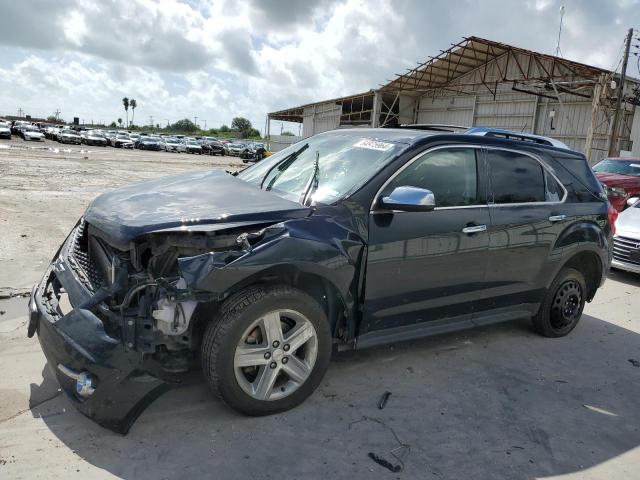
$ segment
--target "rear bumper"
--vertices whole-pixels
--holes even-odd
[[[127,348],[121,341],[108,335],[101,320],[94,312],[97,307],[87,307],[95,300],[93,295],[87,290],[74,272],[73,267],[65,258],[65,252],[68,247],[69,238],[48,269],[40,283],[33,288],[29,303],[29,337],[36,333],[47,360],[61,387],[80,412],[104,427],[123,434],[127,432],[136,419],[151,402],[170,388],[170,383],[151,373],[157,369],[157,364],[143,354]],[[52,291],[60,286],[67,292],[71,304],[77,306],[62,316]],[[91,377],[93,393],[82,395],[75,377],[81,374]],[[100,289],[95,295],[101,295]]]
[[[614,258],[611,265],[613,269],[614,268],[627,271],[633,273],[635,273],[640,274],[640,265],[626,262],[618,260]]]

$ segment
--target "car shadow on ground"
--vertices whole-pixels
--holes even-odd
[[[611,269],[608,276],[610,279],[624,283],[631,286],[640,286],[640,274],[637,274],[621,270],[615,269]]]
[[[63,396],[33,409],[33,415],[42,418],[51,432],[80,457],[99,468],[125,479],[206,477],[225,478],[327,478],[376,478],[392,474],[369,458],[369,451],[405,469],[392,478],[531,478],[575,472],[602,464],[640,445],[639,370],[629,359],[640,360],[639,334],[586,315],[571,336],[550,340],[533,334],[526,322],[516,322],[356,352],[337,353],[319,390],[300,407],[282,414],[259,418],[239,416],[212,398],[205,384],[171,391],[159,399],[141,416],[126,437],[102,429],[78,413]],[[384,409],[377,408],[378,399],[386,391],[392,392]],[[51,390],[52,377],[45,371],[42,389]],[[33,395],[46,396],[34,385]]]

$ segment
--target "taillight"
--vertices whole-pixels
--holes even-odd
[[[608,220],[611,230],[613,236],[616,232],[616,228],[615,223],[618,217],[619,213],[609,202],[608,205]]]

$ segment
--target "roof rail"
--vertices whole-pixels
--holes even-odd
[[[389,124],[382,127],[383,128],[397,128],[406,129],[421,130],[438,131],[456,133],[461,133],[465,132],[469,130],[469,126],[462,126],[442,124]]]
[[[570,149],[566,144],[558,140],[548,137],[532,134],[501,129],[482,127],[474,127],[462,132],[467,135],[473,135],[521,141],[567,149]]]

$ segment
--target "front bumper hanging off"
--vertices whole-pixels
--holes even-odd
[[[56,256],[40,283],[33,288],[29,303],[29,320],[28,336],[32,337],[36,332],[43,351],[61,387],[76,406],[80,412],[104,427],[125,434],[144,409],[175,382],[158,374],[158,364],[149,356],[128,348],[119,339],[113,338],[106,333],[102,320],[92,311],[97,295],[105,295],[99,290],[94,295],[84,286],[67,257],[73,235],[72,233]],[[65,291],[72,306],[76,306],[62,316],[56,302],[51,298],[54,283]]]

